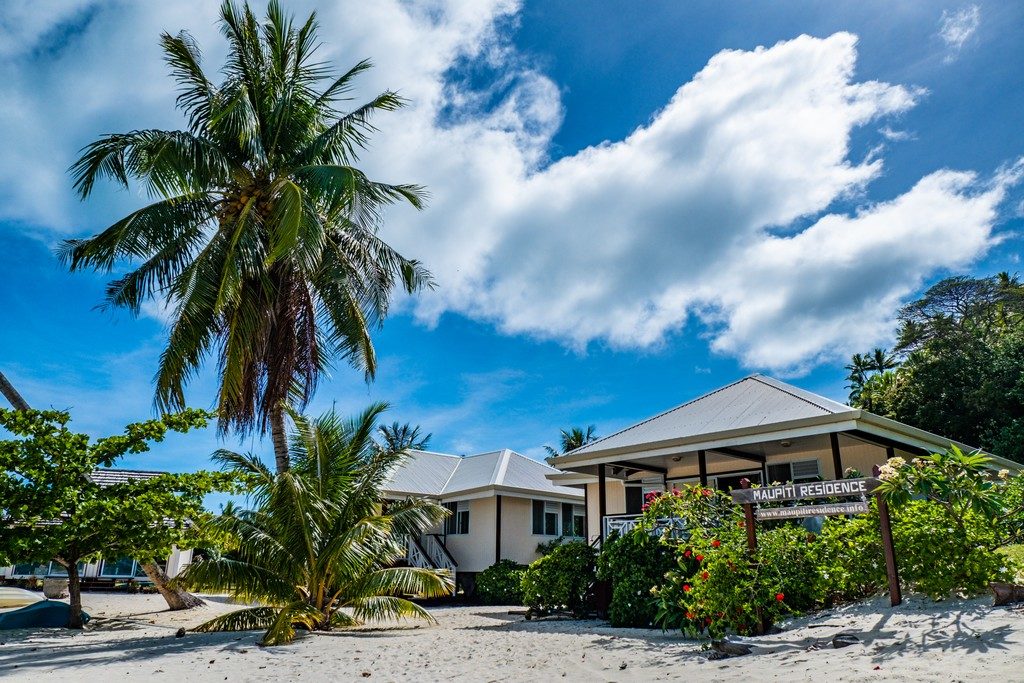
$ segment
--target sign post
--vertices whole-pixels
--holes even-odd
[[[756,520],[771,520],[818,516],[862,514],[869,510],[867,498],[881,483],[876,477],[815,482],[801,482],[768,487],[752,488],[748,479],[741,480],[741,488],[731,491],[733,502],[743,505],[749,550],[753,556],[757,548],[755,526]],[[902,603],[902,598],[891,530],[891,521],[888,506],[882,494],[875,494],[880,518],[880,527],[885,558],[891,605],[896,606]],[[759,504],[831,497],[857,497],[861,499],[851,502],[799,505],[792,507],[766,508],[754,507]]]

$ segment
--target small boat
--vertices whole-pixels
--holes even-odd
[[[44,599],[40,594],[14,587],[0,587],[0,609],[23,607],[43,600]]]

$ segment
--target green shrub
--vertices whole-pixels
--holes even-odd
[[[958,594],[973,595],[986,591],[991,581],[1012,581],[1015,574],[1008,559],[994,550],[995,537],[991,528],[980,515],[969,513],[956,520],[946,507],[927,501],[911,501],[893,511],[893,534],[897,560],[902,582],[912,589],[938,599]]]
[[[595,578],[596,551],[583,541],[573,541],[558,546],[547,555],[533,562],[524,572],[522,580],[523,600],[525,605],[538,611],[567,610],[578,616],[586,614],[591,586]]]
[[[597,575],[599,579],[610,581],[612,585],[612,596],[608,614],[609,621],[614,627],[650,627],[655,625],[658,601],[651,591],[664,583],[666,573],[675,568],[676,564],[672,550],[644,529],[635,529],[624,536],[614,536],[605,542],[597,562]]]
[[[816,545],[822,592],[825,604],[855,601],[878,593],[887,587],[887,576],[882,546],[877,506],[872,502],[869,514],[850,517],[830,517],[825,520]]]
[[[478,575],[476,579],[476,597],[485,604],[494,605],[523,605],[522,580],[526,567],[511,560],[506,559],[493,564]]]

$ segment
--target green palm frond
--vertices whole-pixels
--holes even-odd
[[[337,108],[371,64],[363,60],[340,76],[316,57],[319,43],[315,13],[299,24],[274,0],[260,20],[249,6],[224,1],[219,24],[229,50],[217,80],[205,71],[199,46],[188,32],[160,36],[164,58],[178,89],[177,104],[189,122],[185,130],[139,130],[105,135],[85,147],[70,169],[76,191],[85,199],[103,179],[127,188],[134,183],[158,199],[89,239],[67,241],[60,254],[71,269],[126,270],[108,285],[106,303],[138,312],[149,299],[170,303],[170,334],[158,368],[154,403],[161,411],[174,410],[184,404],[184,388],[209,358],[216,358],[220,379],[217,401],[220,431],[266,431],[271,423],[281,425],[281,404],[293,400],[300,408],[310,399],[323,372],[336,360],[349,363],[373,377],[376,365],[371,334],[386,316],[395,288],[412,292],[433,285],[428,271],[417,261],[396,252],[378,236],[386,206],[403,203],[421,209],[427,193],[418,185],[379,183],[353,165],[375,131],[372,117],[404,106],[404,101],[390,90],[346,112]]]
[[[210,620],[190,630],[198,632],[242,631],[267,629],[274,623],[282,608],[275,607],[255,607],[233,611]]]
[[[355,618],[364,623],[371,622],[380,622],[415,619],[436,623],[435,619],[424,608],[409,600],[393,596],[373,596],[352,601],[351,607]]]
[[[296,628],[311,629],[354,626],[362,621],[407,618],[430,619],[428,612],[405,599],[411,596],[434,597],[452,593],[452,577],[442,571],[392,566],[406,552],[406,534],[418,535],[445,517],[446,509],[427,499],[396,501],[383,510],[381,488],[388,473],[406,454],[404,440],[396,445],[374,439],[385,404],[374,404],[350,420],[330,412],[313,420],[287,407],[294,428],[288,436],[292,468],[274,476],[253,456],[218,450],[215,459],[250,483],[249,499],[258,505],[252,509],[232,509],[211,523],[213,529],[232,540],[230,553],[196,561],[176,581],[195,589],[227,592],[238,598],[274,607],[214,623],[209,628],[259,622],[266,631],[264,644],[284,644],[294,638]]]

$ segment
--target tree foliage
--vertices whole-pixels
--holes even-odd
[[[572,427],[568,429],[562,429],[560,432],[560,451],[550,446],[544,446],[550,457],[553,457],[574,450],[597,440],[596,429],[595,425],[590,425],[584,429],[580,427]]]
[[[354,165],[374,130],[373,116],[405,105],[397,94],[389,90],[354,108],[343,109],[358,76],[372,66],[364,60],[339,76],[315,56],[319,47],[315,13],[299,26],[272,0],[261,22],[247,5],[241,8],[229,1],[221,6],[221,29],[229,47],[219,86],[204,70],[199,46],[188,32],[160,37],[165,58],[179,89],[177,104],[189,122],[186,130],[140,130],[106,135],[87,146],[71,169],[79,195],[89,197],[99,180],[108,179],[126,188],[135,180],[157,201],[126,216],[90,239],[66,241],[60,255],[72,270],[93,269],[108,272],[129,261],[134,269],[108,283],[105,304],[138,313],[146,300],[169,301],[172,321],[156,379],[156,405],[164,411],[184,408],[184,387],[210,355],[216,356],[220,375],[218,413],[221,430],[271,429],[280,466],[288,464],[281,403],[305,404],[332,358],[343,359],[373,377],[376,363],[369,332],[384,319],[396,284],[410,292],[431,284],[429,273],[419,263],[396,252],[378,235],[384,208],[399,201],[421,208],[425,192],[419,186],[376,183]]]
[[[851,404],[1017,461],[1024,462],[1024,288],[1017,277],[1004,273],[988,278],[953,277],[940,282],[928,290],[922,298],[900,309],[896,367],[881,369],[860,353],[854,356],[850,365]]]
[[[423,608],[406,598],[413,596],[433,597],[450,594],[453,580],[443,571],[393,565],[406,554],[405,537],[436,525],[447,512],[438,503],[418,498],[389,502],[384,510],[381,490],[389,473],[409,456],[407,448],[393,449],[386,439],[377,440],[376,421],[388,406],[376,403],[353,420],[344,420],[331,411],[313,421],[290,410],[295,429],[290,439],[290,469],[275,475],[254,456],[221,451],[214,457],[231,471],[251,482],[252,509],[230,509],[216,520],[214,527],[233,539],[234,552],[193,562],[177,580],[188,587],[229,593],[237,599],[261,605],[223,615],[199,627],[203,631],[266,629],[262,642],[273,646],[293,641],[296,629],[319,630],[358,625],[363,622],[402,618],[432,619]]]
[[[44,562],[55,560],[68,570],[74,626],[81,627],[77,564],[83,561],[106,557],[129,556],[145,560],[168,556],[173,546],[194,547],[202,536],[204,520],[209,516],[203,507],[203,497],[210,492],[231,490],[234,477],[223,473],[162,474],[151,478],[100,486],[93,474],[99,469],[112,467],[123,455],[147,452],[153,442],[161,442],[169,430],[182,433],[205,426],[212,415],[204,411],[188,410],[127,426],[123,434],[93,440],[87,435],[70,431],[68,412],[0,409],[0,425],[16,438],[0,441],[0,554],[23,561]]]

